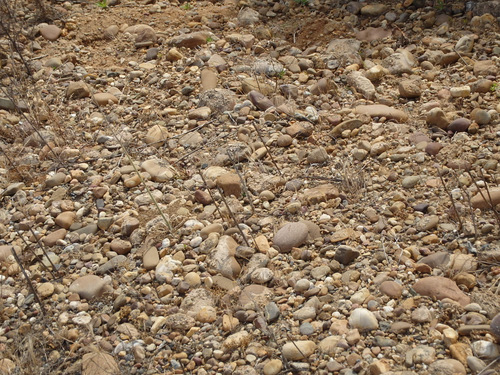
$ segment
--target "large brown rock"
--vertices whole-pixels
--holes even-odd
[[[460,290],[455,282],[448,278],[437,276],[431,276],[419,280],[413,285],[413,289],[418,293],[422,295],[431,297],[440,300],[448,298],[457,302],[461,305],[464,306],[470,303],[470,298]]]
[[[492,188],[487,190],[483,189],[471,198],[471,204],[473,208],[488,209],[495,206],[500,203],[500,188]]]
[[[82,362],[82,375],[118,375],[121,373],[119,368],[114,358],[110,354],[102,352],[94,352],[83,355]]]

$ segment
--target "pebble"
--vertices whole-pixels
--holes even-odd
[[[279,251],[285,253],[290,252],[293,247],[298,247],[305,243],[309,232],[308,226],[300,222],[295,223],[287,223],[280,229],[276,233],[273,238],[273,245],[279,249]]]
[[[429,366],[429,373],[433,375],[465,375],[467,372],[463,364],[458,361],[454,359],[441,359],[443,360],[438,360]]]
[[[307,340],[296,340],[298,341],[289,342],[285,343],[282,348],[282,354],[285,359],[295,361],[301,360],[305,360],[309,357],[314,353],[316,349],[316,345],[313,341]]]
[[[379,326],[378,321],[374,314],[370,311],[364,308],[357,308],[351,312],[349,319],[349,325],[354,328],[356,328],[361,331],[371,330],[378,329]]]
[[[40,32],[41,36],[50,41],[54,41],[58,39],[61,34],[62,30],[58,27],[55,25],[48,25],[41,27]]]
[[[85,275],[73,281],[68,290],[73,293],[77,293],[80,297],[89,301],[93,300],[95,298],[99,298],[103,293],[105,289],[106,284],[105,280],[97,276],[93,275]]]
[[[96,104],[100,106],[104,106],[112,104],[117,104],[118,102],[118,98],[114,95],[110,93],[95,93],[93,96],[94,101],[95,99]]]
[[[82,360],[82,375],[119,375],[121,372],[116,361],[115,361],[114,357],[109,354],[104,352],[100,352],[99,351],[88,353],[83,355]]]
[[[379,287],[380,292],[390,297],[390,298],[394,298],[396,299],[401,297],[403,289],[403,287],[399,284],[393,281],[384,281]]]
[[[440,276],[431,276],[419,280],[413,284],[413,289],[418,293],[425,296],[429,296],[441,300],[445,298],[449,298],[459,303],[464,306],[470,303],[470,298],[459,289],[454,281]]]
[[[262,371],[264,375],[276,375],[280,373],[283,367],[283,364],[281,360],[277,359],[271,359],[273,360],[269,360],[264,366]]]

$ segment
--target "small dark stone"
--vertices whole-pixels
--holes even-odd
[[[350,247],[345,245],[340,245],[337,249],[335,253],[334,259],[338,261],[340,263],[344,265],[350,264],[352,262],[360,255],[360,252]]]
[[[471,123],[471,121],[465,118],[459,118],[454,120],[448,125],[447,129],[448,131],[457,132],[463,132],[467,131]]]
[[[416,211],[426,213],[429,206],[429,204],[427,203],[420,203],[416,205],[415,204],[414,209]]]
[[[427,144],[425,148],[425,152],[430,155],[433,156],[437,155],[442,148],[443,148],[443,145],[437,142],[432,142],[428,144]]]
[[[158,55],[159,49],[155,47],[151,48],[149,48],[146,53],[146,61],[154,60],[156,59]]]
[[[280,312],[279,308],[276,303],[273,302],[269,302],[265,307],[265,315],[268,322],[273,322],[277,320],[279,318]]]

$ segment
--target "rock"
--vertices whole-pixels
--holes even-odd
[[[380,292],[392,298],[396,299],[401,297],[403,288],[401,285],[393,281],[384,281],[379,287]]]
[[[333,355],[334,355],[337,348],[337,345],[341,338],[339,336],[333,335],[322,339],[318,345],[318,349],[324,354],[332,356]]]
[[[420,345],[406,352],[405,363],[407,367],[411,367],[417,364],[431,364],[435,359],[436,353],[435,349],[429,346]]]
[[[238,263],[235,258],[237,243],[232,237],[228,236],[222,236],[219,240],[217,247],[210,253],[210,265],[224,276],[230,279],[236,279],[239,274],[241,270],[241,266]]]
[[[447,278],[438,276],[431,276],[419,280],[413,285],[413,289],[418,293],[422,295],[427,296],[441,300],[445,298],[448,298],[457,302],[464,306],[470,303],[470,298],[463,293],[457,286],[455,282]]]
[[[42,238],[42,242],[47,246],[50,247],[55,246],[58,241],[64,239],[67,233],[67,229],[62,228],[53,232]]]
[[[489,112],[485,110],[478,109],[478,110],[473,111],[473,117],[475,122],[479,125],[485,125],[489,124],[491,120],[491,116]]]
[[[168,181],[174,177],[174,172],[172,168],[168,167],[162,166],[158,160],[154,159],[150,159],[145,161],[141,165],[141,169],[150,174],[153,181],[158,182],[164,182]]]
[[[388,119],[392,119],[400,122],[404,122],[408,120],[408,115],[404,112],[400,110],[384,105],[378,104],[370,105],[357,106],[354,111],[357,114],[364,114],[368,115],[372,117],[384,117]]]
[[[96,272],[99,275],[105,274],[119,267],[123,267],[125,268],[130,267],[132,262],[124,255],[117,255],[104,264],[99,267]]]
[[[45,298],[49,297],[50,296],[54,293],[55,288],[53,284],[49,282],[46,282],[41,284],[37,287],[37,291],[40,297]]]
[[[364,308],[357,308],[352,311],[349,320],[349,325],[353,328],[355,328],[361,331],[372,330],[377,329],[379,326],[377,319],[374,314],[370,311]]]
[[[143,258],[143,266],[146,270],[150,270],[155,269],[158,264],[160,259],[158,251],[156,247],[151,247],[144,253]]]
[[[218,81],[217,74],[210,69],[203,69],[201,72],[201,79],[202,91],[205,91],[210,90],[216,88]]]
[[[421,96],[421,91],[420,86],[418,82],[414,80],[404,80],[399,82],[398,89],[401,97],[406,98],[417,98]]]
[[[178,36],[174,37],[170,40],[170,44],[174,45],[176,47],[181,47],[188,48],[192,49],[203,45],[207,43],[207,39],[209,36],[209,34],[204,32],[194,32],[192,33],[182,34]]]
[[[360,11],[361,15],[375,17],[387,12],[389,8],[388,5],[379,3],[372,3],[366,5],[362,7]]]
[[[363,41],[371,42],[371,41],[383,39],[392,35],[392,31],[381,27],[377,28],[369,27],[364,30],[356,32],[356,39]]]
[[[408,176],[404,178],[402,182],[402,186],[407,189],[410,189],[414,187],[421,181],[421,177],[419,176]]]
[[[340,136],[344,131],[357,129],[363,125],[363,121],[356,119],[350,119],[352,120],[347,120],[335,126],[330,133],[330,136],[335,138]]]
[[[316,345],[313,341],[307,340],[297,340],[299,341],[288,342],[283,345],[282,349],[282,353],[283,357],[289,360],[297,361],[306,359],[313,354],[316,349]]]
[[[236,95],[232,91],[224,89],[208,89],[201,93],[199,97],[199,106],[206,106],[210,108],[213,114],[220,114],[227,111],[232,111],[236,103]]]
[[[291,251],[292,247],[298,247],[302,245],[306,241],[308,234],[309,230],[307,226],[303,223],[299,222],[293,223],[287,223],[274,235],[273,240],[273,245],[278,248],[281,253],[287,253]]]
[[[443,360],[438,360],[429,366],[429,374],[434,375],[466,375],[467,372],[463,364],[458,361],[454,359],[441,359]]]
[[[128,241],[119,239],[115,239],[111,241],[110,245],[110,249],[120,255],[124,255],[129,253],[132,247],[132,244]]]
[[[390,73],[394,75],[401,75],[405,73],[411,74],[414,66],[415,68],[417,61],[413,55],[408,50],[404,49],[398,49],[396,53],[394,53],[387,57],[382,61],[382,66],[389,70]]]
[[[104,38],[108,39],[109,40],[113,40],[118,34],[120,29],[119,28],[117,25],[110,25],[105,29],[103,34]]]
[[[42,37],[50,41],[54,41],[58,39],[61,34],[62,30],[58,27],[55,25],[45,25],[47,26],[43,26],[40,30],[40,35],[41,33]]]
[[[69,229],[70,227],[74,222],[76,218],[76,212],[67,211],[59,214],[54,220],[57,225],[65,229]]]
[[[468,129],[471,123],[471,121],[465,118],[460,118],[453,120],[447,127],[448,132],[449,131],[456,132],[466,132]]]
[[[320,164],[326,162],[328,159],[328,154],[326,150],[322,147],[321,147],[314,149],[307,157],[307,162],[310,164]]]
[[[105,280],[97,276],[93,275],[85,275],[73,281],[69,288],[70,292],[79,294],[80,297],[89,301],[95,298],[99,298],[103,294],[105,290],[106,284]]]
[[[245,347],[251,342],[252,338],[251,334],[244,330],[242,330],[227,337],[222,344],[222,347],[225,352],[231,352],[236,349],[241,347]]]
[[[327,48],[326,53],[331,54],[331,60],[335,65],[343,67],[353,64],[362,64],[362,60],[359,53],[361,46],[361,42],[355,39],[333,39],[329,44]]]
[[[340,263],[344,265],[347,265],[351,263],[356,259],[359,257],[360,253],[359,251],[354,249],[351,247],[344,245],[339,245],[335,252],[334,259]]]
[[[184,56],[183,55],[176,47],[172,47],[174,48],[169,49],[166,54],[165,57],[166,60],[170,62],[174,62],[177,61],[182,60]]]
[[[428,125],[432,126],[436,126],[440,128],[441,129],[447,129],[449,122],[443,110],[439,108],[433,108],[427,113],[426,117],[426,121]]]
[[[459,39],[455,45],[455,50],[460,53],[471,53],[474,45],[474,35],[465,35]]]
[[[260,16],[258,12],[252,8],[244,7],[239,12],[237,17],[238,21],[241,26],[251,26],[259,22],[260,18]]]
[[[87,84],[85,82],[81,81],[76,81],[78,82],[70,82],[66,90],[66,98],[71,99],[79,99],[87,97],[90,97],[91,93],[89,88]]]
[[[430,311],[427,307],[423,306],[416,309],[411,313],[411,318],[413,322],[422,323],[426,323],[431,322],[432,318],[432,315]]]
[[[471,204],[473,208],[486,209],[490,209],[492,205],[493,207],[500,203],[500,188],[492,188],[488,189],[484,189],[479,192],[471,198]]]
[[[477,340],[479,341],[474,341],[471,345],[473,351],[475,356],[481,358],[489,359],[493,359],[497,358],[500,354],[500,346],[493,343],[489,341],[483,340]]]
[[[264,284],[273,279],[274,275],[273,271],[268,268],[262,267],[256,269],[251,273],[250,277],[252,281],[253,282],[257,284]]]
[[[92,96],[94,100],[98,106],[104,106],[112,104],[116,104],[118,103],[118,99],[115,95],[108,93],[96,93]]]
[[[495,316],[492,320],[490,326],[491,331],[492,335],[496,338],[499,343],[500,341],[500,313],[499,313],[495,315]]]
[[[15,363],[11,360],[7,358],[4,358],[0,360],[0,374],[5,375],[9,375],[13,373],[16,367]]]
[[[136,46],[146,47],[151,45],[156,42],[157,38],[155,30],[150,26],[143,24],[139,24],[127,27],[124,31],[125,33],[129,33],[133,35]]]
[[[158,147],[162,146],[168,140],[169,134],[168,130],[166,127],[159,125],[153,125],[148,131],[146,135],[144,140],[146,144]]]
[[[245,287],[241,292],[238,303],[241,308],[246,309],[255,309],[255,304],[264,306],[268,304],[269,300],[272,295],[272,290],[266,287],[261,285],[252,284]]]
[[[364,76],[361,72],[357,71],[352,71],[354,72],[349,73],[347,77],[347,84],[351,86],[358,92],[367,100],[374,100],[376,95],[376,91],[374,86],[370,80]]]
[[[121,372],[116,361],[110,354],[103,352],[92,352],[83,355],[82,360],[82,375],[117,375],[121,374]]]
[[[189,119],[200,120],[207,120],[209,119],[211,114],[211,109],[208,107],[204,106],[192,110],[188,113],[188,117]]]
[[[453,98],[465,98],[470,96],[471,92],[471,87],[467,85],[468,86],[453,87],[449,89],[450,93]]]
[[[221,175],[216,178],[216,182],[217,186],[223,190],[225,196],[229,196],[233,195],[238,198],[241,196],[242,187],[241,185],[241,181],[238,175],[234,173],[226,173]]]
[[[66,179],[66,174],[62,172],[59,172],[50,177],[45,181],[45,187],[47,188],[51,188],[57,186],[58,186],[64,183]]]
[[[496,76],[498,73],[498,69],[494,61],[492,60],[482,60],[474,62],[474,68],[473,66],[474,75],[478,77],[480,76],[484,77],[491,76]]]
[[[248,97],[251,102],[259,109],[264,111],[274,106],[271,100],[269,99],[264,95],[257,91],[253,90],[248,93]]]
[[[167,316],[165,322],[164,320],[164,325],[169,329],[174,331],[185,332],[192,328],[196,323],[195,319],[188,315],[184,313],[174,313],[174,314]]]
[[[265,364],[262,371],[264,375],[276,375],[280,373],[283,367],[283,364],[281,360],[277,359],[274,359],[270,360],[266,363]]]

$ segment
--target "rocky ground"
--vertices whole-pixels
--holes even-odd
[[[1,373],[6,374],[424,374],[494,374],[500,372],[500,216],[494,207],[500,202],[500,88],[498,83],[500,60],[499,2],[406,1],[402,3],[314,2],[183,2],[125,0],[53,2],[1,0],[0,57],[0,153]]]

